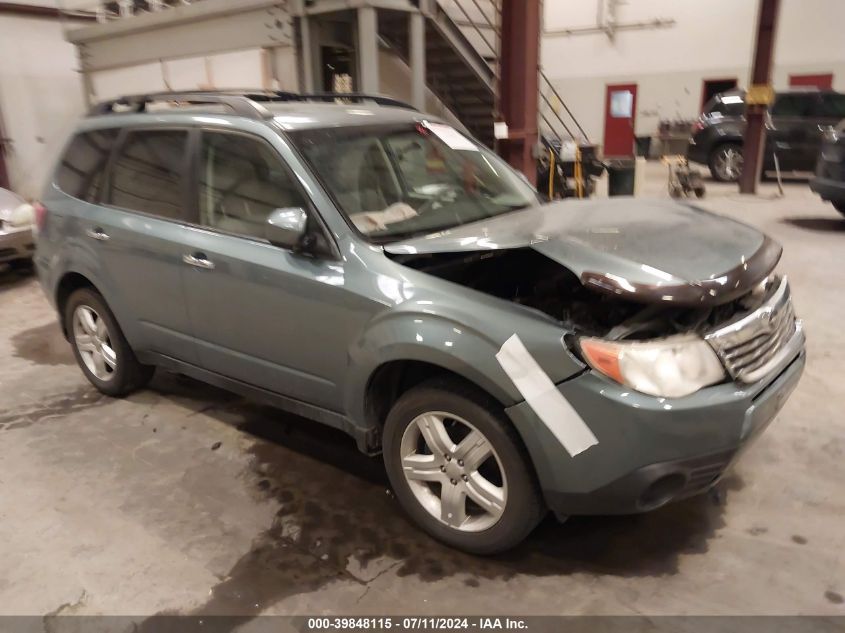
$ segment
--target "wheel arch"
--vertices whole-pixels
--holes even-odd
[[[102,295],[97,286],[87,276],[75,271],[68,271],[60,279],[56,287],[55,296],[55,303],[59,316],[60,324],[64,335],[67,340],[68,334],[64,317],[65,310],[68,300],[72,293],[81,288],[89,288]]]
[[[363,402],[365,420],[368,427],[374,429],[381,429],[390,410],[401,395],[416,386],[434,378],[441,377],[465,383],[493,400],[503,408],[510,404],[510,399],[502,393],[491,393],[491,390],[459,372],[436,363],[406,358],[383,362],[371,372],[366,385]]]

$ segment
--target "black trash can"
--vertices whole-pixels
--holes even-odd
[[[608,195],[612,196],[633,195],[635,183],[635,159],[631,158],[611,158],[604,161],[607,167],[608,177]]]
[[[636,150],[636,156],[648,158],[650,153],[651,141],[652,140],[651,136],[640,136],[635,138]]]

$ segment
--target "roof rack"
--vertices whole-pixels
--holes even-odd
[[[182,92],[178,91],[160,92],[124,96],[98,103],[88,112],[92,116],[128,112],[135,113],[146,112],[149,104],[156,102],[179,102],[194,105],[221,105],[230,109],[237,115],[259,120],[272,118],[272,113],[262,104],[276,102],[302,102],[315,101],[330,102],[338,100],[360,102],[369,101],[381,106],[397,107],[415,110],[413,106],[402,101],[381,95],[358,93],[303,93],[258,89],[246,89],[244,90],[196,91]]]
[[[413,110],[417,110],[415,107],[403,101],[382,95],[356,92],[352,93],[334,93],[330,92],[316,93],[299,93],[278,91],[274,91],[276,97],[270,101],[314,101],[331,102],[337,100],[359,102],[372,102],[381,106],[396,107]]]

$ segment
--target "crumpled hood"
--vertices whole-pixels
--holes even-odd
[[[766,276],[776,265],[782,250],[779,245],[752,227],[689,205],[667,200],[651,199],[617,198],[585,201],[568,200],[521,210],[423,237],[385,245],[385,251],[394,254],[419,254],[443,252],[463,252],[530,247],[572,271],[584,285],[601,291],[642,301],[670,301],[685,305],[711,305],[725,302],[742,294]]]

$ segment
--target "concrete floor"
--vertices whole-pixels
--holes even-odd
[[[428,614],[845,614],[845,491],[845,392],[841,389],[845,352],[845,220],[809,192],[805,183],[790,184],[783,199],[768,184],[758,197],[740,197],[733,187],[710,184],[704,207],[754,223],[784,244],[783,271],[791,277],[797,312],[806,320],[810,359],[803,380],[778,419],[713,494],[692,499],[640,517],[574,518],[562,526],[548,518],[522,546],[505,556],[483,559],[463,555],[433,542],[408,523],[390,493],[379,461],[361,456],[346,437],[187,379],[160,373],[150,388],[120,401],[101,396],[82,378],[34,277],[6,272],[0,274],[0,614],[154,614],[160,612],[255,615],[261,613]],[[650,164],[647,190],[665,197],[662,166]]]

